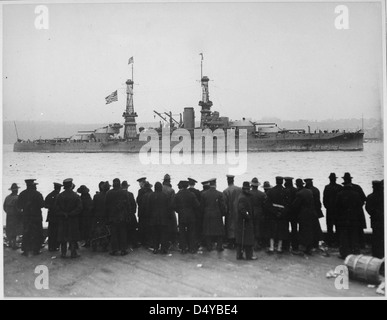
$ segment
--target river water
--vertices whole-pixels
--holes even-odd
[[[112,180],[117,177],[123,180],[127,180],[130,185],[129,190],[137,196],[138,184],[136,180],[144,175],[153,185],[156,181],[161,181],[165,173],[171,174],[173,187],[177,189],[176,183],[191,176],[199,182],[213,178],[217,178],[217,190],[224,190],[227,186],[226,176],[235,165],[227,164],[144,164],[137,154],[114,154],[104,153],[100,154],[30,153],[13,153],[13,145],[3,145],[2,200],[11,192],[7,190],[14,181],[21,187],[20,191],[24,190],[25,186],[24,179],[36,178],[38,183],[38,190],[45,196],[53,190],[53,182],[61,182],[66,178],[72,177],[77,187],[83,184],[90,189],[92,197],[98,189],[98,183],[102,180],[108,180],[112,185]],[[262,184],[267,180],[273,185],[277,175],[290,176],[297,178],[314,178],[314,184],[322,193],[325,185],[329,183],[328,177],[331,172],[335,172],[337,176],[342,177],[345,172],[350,172],[354,183],[361,185],[366,195],[372,192],[371,181],[384,179],[384,157],[383,143],[364,143],[364,151],[347,152],[343,151],[323,152],[282,152],[248,153],[245,166],[240,174],[235,177],[235,183],[241,186],[244,181],[249,181],[256,176]],[[321,225],[325,230],[325,221],[321,220]],[[338,183],[342,182],[342,178],[338,178]],[[369,228],[369,221],[367,216],[367,227]],[[196,188],[201,189],[200,182]],[[47,212],[44,208],[44,217]],[[3,224],[6,219],[3,215]]]

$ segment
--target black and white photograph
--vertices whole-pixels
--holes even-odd
[[[384,138],[384,110],[386,102],[386,5],[384,0],[354,1],[163,1],[79,1],[5,1],[0,4],[2,61],[2,158],[3,244],[0,248],[2,299],[103,299],[154,300],[144,314],[177,316],[204,315],[236,315],[242,311],[241,300],[278,299],[385,299]],[[171,300],[210,301],[182,307],[174,306]]]

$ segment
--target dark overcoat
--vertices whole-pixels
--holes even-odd
[[[266,229],[265,214],[265,206],[267,199],[267,195],[263,192],[257,189],[254,189],[250,191],[251,196],[250,197],[253,210],[253,218],[254,230],[254,234],[256,238],[264,238],[265,236]]]
[[[229,185],[223,192],[226,207],[225,224],[227,239],[231,239],[235,238],[235,233],[236,223],[238,212],[237,205],[238,207],[238,198],[242,191],[240,187],[233,185]]]
[[[82,209],[82,202],[78,194],[71,190],[67,189],[60,193],[57,198],[56,203],[56,214],[58,217],[58,242],[68,242],[77,241],[81,239],[79,224],[79,217],[81,213]]]
[[[363,227],[363,219],[364,213],[362,207],[364,203],[359,195],[359,194],[351,184],[349,184],[344,186],[342,190],[338,193],[336,201],[337,213],[337,225],[342,228]]]
[[[92,221],[92,216],[93,202],[91,197],[89,193],[82,193],[80,196],[82,203],[82,210],[80,216],[80,229],[81,237],[84,241],[89,239],[91,235]]]
[[[119,187],[115,187],[106,193],[106,200],[105,205],[106,215],[109,223],[116,223],[125,222],[125,223],[129,221],[129,211],[128,213],[129,205],[129,200],[126,192]]]
[[[27,189],[21,192],[18,198],[17,207],[22,211],[23,231],[22,251],[30,251],[28,250],[36,251],[40,250],[41,245],[43,241],[42,209],[44,206],[44,200],[42,194],[36,190],[31,188],[31,189],[27,187]]]
[[[314,201],[315,211],[317,214],[318,218],[320,218],[324,217],[324,216],[321,209],[322,207],[320,193],[319,189],[314,186],[307,186],[304,188],[310,189],[312,192]]]
[[[167,227],[170,222],[170,216],[171,212],[169,200],[168,196],[162,191],[158,191],[156,192],[150,193],[149,197],[150,209],[150,213],[149,222],[150,226],[162,226]]]
[[[290,207],[298,213],[297,218],[299,225],[299,231],[298,235],[300,244],[306,247],[310,247],[317,241],[322,239],[321,229],[319,223],[318,216],[315,210],[315,205],[314,200],[313,193],[310,189],[302,188],[296,193],[296,197],[294,201]]]
[[[209,189],[201,194],[201,206],[203,214],[203,236],[224,236],[224,230],[223,217],[226,212],[226,210],[224,202],[223,193],[218,191],[214,188]]]
[[[46,222],[57,222],[57,218],[58,218],[55,213],[55,204],[56,198],[59,194],[59,190],[54,190],[48,194],[45,199],[45,208],[49,209],[48,210],[47,215]]]
[[[196,211],[200,208],[200,204],[195,194],[186,189],[181,189],[174,197],[172,206],[174,210],[178,213],[179,221],[179,225],[184,224],[192,224],[196,223]]]
[[[254,235],[254,226],[253,219],[254,211],[253,211],[251,195],[249,192],[242,191],[238,198],[237,207],[238,212],[237,216],[235,233],[236,235],[236,243],[240,245],[246,246],[250,246],[254,245],[255,240]]]
[[[267,210],[266,218],[267,220],[267,237],[271,239],[283,240],[287,240],[289,233],[289,222],[285,208],[286,203],[285,198],[285,188],[279,185],[276,185],[267,192],[268,201],[271,205],[271,209]],[[279,206],[284,208],[277,207]]]
[[[297,189],[292,185],[287,185],[289,186],[285,186],[284,192],[285,198],[285,212],[290,222],[297,222],[297,213],[296,211],[292,209],[291,205],[294,201],[296,197]]]
[[[330,223],[334,225],[336,224],[337,210],[336,206],[336,202],[337,194],[342,190],[342,186],[336,183],[331,183],[327,185],[326,185],[323,192],[323,204],[326,209],[326,215],[327,223]]]
[[[9,239],[16,237],[18,235],[22,234],[22,218],[21,213],[18,208],[17,205],[18,195],[9,194],[5,199],[3,206],[3,208],[6,213],[6,234]]]

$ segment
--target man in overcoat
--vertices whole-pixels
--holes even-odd
[[[77,252],[77,241],[81,239],[79,224],[79,218],[82,211],[82,202],[79,196],[73,190],[73,178],[68,178],[63,181],[63,185],[64,191],[57,196],[55,213],[58,217],[58,240],[61,244],[61,257],[66,258],[68,243],[71,253],[71,258],[77,258],[80,256]]]
[[[55,212],[55,205],[56,199],[60,192],[61,192],[62,184],[54,182],[54,190],[47,195],[45,199],[45,206],[48,210],[46,221],[48,224],[48,249],[50,252],[59,251],[60,244],[58,241],[58,218]]]
[[[224,250],[223,245],[224,230],[223,217],[226,213],[226,208],[225,206],[223,193],[217,190],[216,189],[216,179],[209,180],[210,184],[210,188],[206,191],[202,193],[201,198],[201,208],[203,212],[203,235],[206,239],[207,250],[211,252],[214,240],[217,244],[217,250],[220,252]]]
[[[228,186],[223,192],[225,200],[226,208],[225,225],[226,237],[228,242],[227,246],[230,250],[235,248],[235,235],[236,221],[238,213],[237,207],[238,203],[238,198],[242,191],[240,187],[234,185],[234,177],[236,176],[231,175],[227,175],[227,180]]]
[[[336,183],[337,178],[335,173],[330,173],[329,177],[330,183],[325,186],[323,193],[323,204],[326,209],[326,215],[327,237],[327,242],[329,247],[335,246],[337,243],[338,245],[336,220],[337,216],[337,208],[335,207],[337,194],[342,188],[342,186]]]
[[[23,228],[23,234],[22,247],[23,255],[27,256],[31,253],[35,255],[40,254],[40,251],[43,241],[42,209],[44,206],[44,200],[42,194],[37,191],[35,179],[26,179],[26,190],[21,192],[18,198],[17,205],[22,214]]]
[[[191,253],[195,253],[197,248],[196,235],[196,211],[200,208],[200,204],[195,194],[188,190],[188,181],[179,181],[179,187],[181,188],[175,196],[173,202],[173,209],[178,213],[179,229],[179,243],[181,251],[183,254],[189,251]]]
[[[3,208],[6,213],[6,234],[10,247],[14,250],[18,250],[17,243],[17,236],[22,233],[21,227],[22,227],[21,213],[17,206],[18,194],[18,189],[20,188],[16,183],[12,183],[11,187],[8,189],[12,192],[5,199],[3,206]]]
[[[243,182],[242,192],[238,198],[237,209],[238,211],[236,223],[236,228],[235,232],[236,236],[236,246],[237,250],[236,256],[237,260],[243,259],[243,251],[245,253],[246,260],[256,260],[256,257],[253,256],[253,248],[255,240],[254,237],[253,209],[251,196],[250,191],[250,182]]]

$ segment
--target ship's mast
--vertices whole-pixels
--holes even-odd
[[[209,100],[209,89],[208,85],[209,79],[207,76],[203,76],[203,55],[201,52],[201,77],[202,95],[202,99],[203,100],[199,101],[199,106],[203,107],[202,108],[200,112],[201,112],[201,120],[200,127],[204,127],[206,123],[208,116],[210,116],[211,112],[212,101]]]
[[[125,118],[124,129],[124,139],[132,139],[137,137],[136,122],[135,118],[138,116],[136,112],[134,112],[133,95],[133,84],[134,82],[130,79],[129,78],[126,82],[127,88],[127,93],[126,110],[123,114],[124,120]]]

